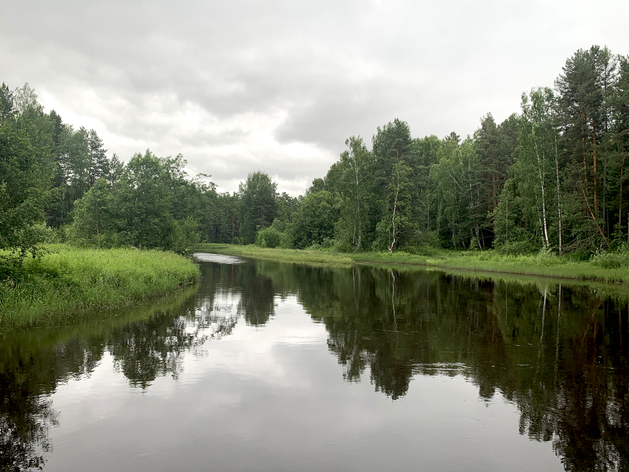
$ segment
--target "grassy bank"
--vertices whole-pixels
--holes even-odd
[[[347,254],[318,250],[295,250],[297,249],[263,248],[252,245],[243,246],[237,245],[215,244],[200,244],[194,247],[196,252],[207,252],[225,254],[244,257],[282,262],[303,263],[326,265],[352,265],[354,261],[351,256]]]
[[[149,299],[173,292],[194,282],[198,277],[198,267],[189,260],[171,253],[125,249],[98,250],[73,248],[65,245],[53,245],[48,248],[50,252],[36,260],[26,259],[24,275],[17,281],[9,279],[0,282],[0,328],[66,323],[69,317],[127,306],[140,300]]]
[[[629,253],[625,252],[603,254],[593,257],[588,261],[575,261],[550,254],[512,256],[502,255],[492,251],[476,252],[433,251],[428,255],[415,255],[401,252],[393,253],[369,253],[347,254],[330,252],[323,250],[305,250],[271,249],[254,246],[241,246],[208,244],[199,246],[196,250],[271,260],[302,263],[333,264],[350,264],[354,263],[373,264],[393,264],[414,265],[473,272],[513,274],[610,283],[629,284]]]
[[[629,265],[624,261],[625,255],[616,253],[604,254],[586,261],[575,261],[553,255],[540,254],[534,255],[504,256],[490,251],[484,252],[451,254],[444,257],[434,258],[429,258],[426,263],[432,266],[459,270],[493,272],[539,276],[611,283],[629,284]]]

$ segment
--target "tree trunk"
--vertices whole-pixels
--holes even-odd
[[[598,217],[598,189],[597,166],[597,148],[596,133],[596,129],[594,126],[592,132],[593,154],[593,180],[594,214],[597,219]]]
[[[555,154],[556,174],[557,196],[557,200],[558,222],[558,235],[559,243],[558,247],[559,255],[562,255],[562,215],[561,204],[560,189],[559,168],[558,157],[557,140],[555,135]]]
[[[624,156],[621,163],[621,169],[619,187],[619,202],[618,219],[619,217],[618,225],[618,229],[619,233],[621,233],[622,223],[622,200],[623,184],[624,162]]]
[[[98,206],[97,202],[95,205],[96,223],[97,244],[97,247],[101,248],[100,247],[100,242],[99,223]]]
[[[397,177],[398,177],[394,199],[392,219],[392,241],[389,247],[389,251],[392,252],[393,249],[396,242],[396,224],[395,220],[397,208],[397,202],[399,194],[399,172]]]
[[[542,218],[543,241],[545,249],[549,249],[549,241],[547,225],[546,205],[545,196],[545,178],[544,180],[545,168],[544,164],[545,160],[545,156],[543,152],[541,158],[538,148],[534,130],[532,126],[532,135],[535,142],[535,152],[537,160],[538,166],[539,181],[541,190]]]

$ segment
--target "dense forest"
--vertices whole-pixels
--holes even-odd
[[[566,62],[553,87],[539,87],[522,94],[521,109],[498,124],[490,113],[482,117],[476,133],[463,139],[454,132],[440,140],[436,135],[413,139],[408,124],[397,119],[377,129],[369,147],[362,137],[349,137],[339,159],[298,198],[278,192],[277,185],[264,171],[252,172],[236,193],[220,193],[206,175],[188,176],[183,156],[159,157],[148,150],[123,161],[115,154],[110,157],[96,131],[67,125],[55,111],[45,112],[29,84],[12,90],[4,84],[0,89],[0,246],[23,256],[43,241],[64,241],[94,247],[131,246],[141,248],[160,248],[184,253],[201,241],[294,248],[327,247],[342,251],[384,250],[418,252],[430,247],[483,250],[493,248],[505,253],[550,252],[586,257],[597,251],[623,247],[629,240],[629,196],[625,164],[629,149],[629,57],[615,55],[607,48],[596,46],[576,52]]]

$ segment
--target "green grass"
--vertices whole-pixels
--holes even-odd
[[[427,265],[428,256],[424,255],[420,255],[403,252],[397,252],[393,253],[385,252],[368,252],[364,253],[357,253],[350,255],[355,262],[364,263],[377,263],[398,264],[421,265]]]
[[[171,253],[128,249],[79,249],[64,245],[51,245],[46,248],[51,251],[38,259],[26,259],[25,264],[25,275],[18,281],[7,279],[0,283],[0,327],[4,329],[11,327],[25,327],[63,323],[67,317],[73,317],[106,311],[130,305],[140,300],[145,300],[171,293],[198,280],[199,268],[189,260]]]
[[[484,252],[452,253],[444,257],[428,258],[426,263],[431,266],[470,271],[477,271],[529,275],[611,283],[629,284],[629,266],[618,264],[607,264],[606,259],[614,259],[613,255],[601,258],[594,257],[587,261],[575,261],[550,254],[524,255],[501,255],[491,251]]]
[[[161,298],[136,301],[133,305],[121,307],[102,316],[85,316],[60,318],[54,325],[43,325],[26,329],[14,329],[9,332],[3,332],[2,343],[0,343],[0,371],[3,358],[10,357],[11,352],[19,349],[24,351],[51,348],[69,339],[88,340],[105,336],[114,329],[123,327],[131,323],[149,320],[156,315],[166,313],[178,313],[181,306],[196,294],[196,286],[190,285],[183,289],[171,292]]]
[[[205,243],[195,246],[194,250],[197,252],[208,252],[232,255],[272,261],[298,263],[305,263],[323,265],[352,265],[354,262],[350,255],[326,250],[304,250],[272,248],[263,248],[253,245],[242,246],[238,245],[214,244]]]
[[[510,274],[622,284],[629,284],[629,252],[606,253],[594,256],[588,261],[575,261],[551,254],[521,255],[516,256],[502,255],[492,251],[478,251],[461,252],[438,250],[431,251],[426,255],[411,254],[402,252],[374,252],[349,254],[337,253],[326,250],[297,250],[261,248],[256,246],[246,246],[208,244],[198,246],[195,250],[221,253],[261,259],[291,262],[333,265],[348,265],[353,263],[370,264],[402,265],[431,267],[456,271]]]

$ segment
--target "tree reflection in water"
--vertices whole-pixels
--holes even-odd
[[[568,471],[629,470],[629,402],[628,309],[626,300],[603,296],[584,287],[568,287],[543,281],[528,284],[459,277],[432,271],[400,271],[357,266],[352,269],[317,269],[260,262],[257,270],[273,279],[277,291],[293,291],[312,318],[325,324],[329,334],[328,346],[345,368],[344,377],[351,382],[359,381],[367,369],[374,388],[396,400],[407,393],[413,375],[464,375],[479,387],[479,397],[490,400],[497,391],[520,410],[520,432],[537,441],[550,441]]]
[[[203,343],[230,335],[241,317],[251,326],[264,326],[275,314],[275,299],[294,294],[313,320],[324,324],[328,332],[328,347],[344,368],[345,380],[359,383],[367,373],[375,389],[395,400],[406,394],[415,375],[464,375],[478,387],[480,397],[489,401],[496,393],[515,404],[520,412],[519,432],[537,441],[550,441],[568,471],[629,469],[628,435],[629,431],[628,313],[627,302],[576,286],[569,287],[549,282],[523,283],[452,276],[443,273],[362,267],[326,269],[266,262],[232,265],[207,263],[202,266],[203,279],[198,293],[165,307],[152,308],[145,313],[76,328],[70,336],[66,330],[7,334],[0,348],[0,471],[42,468],[49,445],[48,430],[57,420],[48,397],[61,381],[90,374],[107,350],[132,387],[147,389],[159,375],[177,377],[183,368],[184,353],[203,354]]]
[[[50,450],[48,431],[51,426],[56,424],[55,412],[51,407],[49,399],[40,395],[33,395],[30,386],[26,384],[12,372],[0,374],[0,395],[2,399],[0,406],[0,471],[18,471],[36,469],[42,469],[45,463],[45,453]]]

